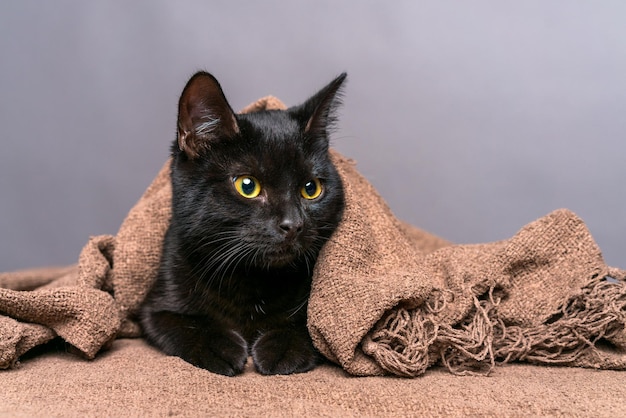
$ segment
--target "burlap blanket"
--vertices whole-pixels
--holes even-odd
[[[582,221],[568,210],[558,210],[526,226],[509,240],[479,245],[454,245],[397,220],[373,187],[358,172],[352,162],[333,151],[333,159],[344,181],[347,208],[341,225],[324,248],[315,267],[309,307],[309,329],[317,349],[352,375],[418,376],[436,362],[456,373],[487,373],[499,362],[521,361],[609,369],[626,369],[626,271],[605,266],[600,251]],[[168,161],[125,220],[115,236],[93,236],[81,252],[77,266],[0,274],[0,368],[11,368],[28,350],[59,336],[87,358],[92,358],[117,337],[137,337],[141,333],[134,316],[158,268],[162,240],[169,221],[171,192]],[[263,98],[244,111],[283,107],[274,98]]]

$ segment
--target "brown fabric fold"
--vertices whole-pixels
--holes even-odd
[[[547,364],[622,369],[626,367],[626,298],[625,271],[605,266],[600,251],[583,222],[569,210],[558,210],[524,227],[511,239],[494,243],[471,245],[451,245],[430,237],[431,246],[412,245],[418,237],[429,237],[426,233],[399,223],[376,192],[348,161],[336,155],[336,164],[346,182],[347,208],[345,218],[334,237],[325,247],[317,263],[309,309],[309,329],[318,348],[352,374],[365,375],[389,373],[404,376],[418,376],[434,363],[440,362],[456,373],[488,373],[497,362],[521,360]]]
[[[337,231],[325,246],[315,267],[309,310],[309,329],[316,346],[323,354],[353,375],[394,375],[411,377],[423,374],[432,364],[442,364],[455,373],[488,373],[496,364],[514,361],[614,369],[626,369],[626,271],[605,266],[600,251],[583,222],[568,210],[558,210],[524,227],[511,239],[488,244],[456,245],[397,220],[371,184],[359,174],[353,162],[332,151],[333,160],[341,174],[346,192],[346,213]],[[116,337],[133,337],[141,335],[134,316],[157,272],[163,238],[170,218],[171,191],[168,161],[136,205],[132,208],[115,236],[93,236],[80,254],[77,266],[0,274],[0,368],[11,368],[26,351],[59,335],[89,359]],[[244,111],[285,108],[279,100],[270,96],[248,106]]]

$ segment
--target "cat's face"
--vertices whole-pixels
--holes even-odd
[[[198,250],[221,254],[221,263],[231,263],[234,269],[236,265],[275,268],[299,261],[313,263],[318,251],[339,223],[343,209],[343,191],[340,178],[328,156],[328,129],[334,118],[338,91],[345,77],[341,76],[302,105],[283,111],[264,111],[240,115],[233,114],[215,78],[202,72],[190,80],[181,97],[179,112],[179,136],[173,147],[174,160],[172,177],[174,190],[173,207],[178,230]]]

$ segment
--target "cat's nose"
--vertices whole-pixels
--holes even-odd
[[[301,233],[303,229],[303,223],[302,221],[289,218],[284,218],[286,219],[281,220],[278,226],[280,231],[284,235],[286,239],[293,239]]]

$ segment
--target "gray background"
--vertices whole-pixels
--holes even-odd
[[[611,265],[626,267],[626,163],[626,3],[622,1],[408,1],[404,2],[332,1],[299,2],[177,1],[21,1],[0,1],[0,271],[43,265],[72,263],[90,235],[113,233],[163,163],[175,131],[176,102],[188,77],[198,69],[210,70],[220,81],[233,107],[237,109],[266,94],[274,94],[290,105],[298,104],[342,71],[349,71],[349,81],[335,148],[359,161],[360,170],[372,181],[399,217],[456,242],[482,242],[509,238],[520,226],[562,206],[570,208],[584,218]]]

